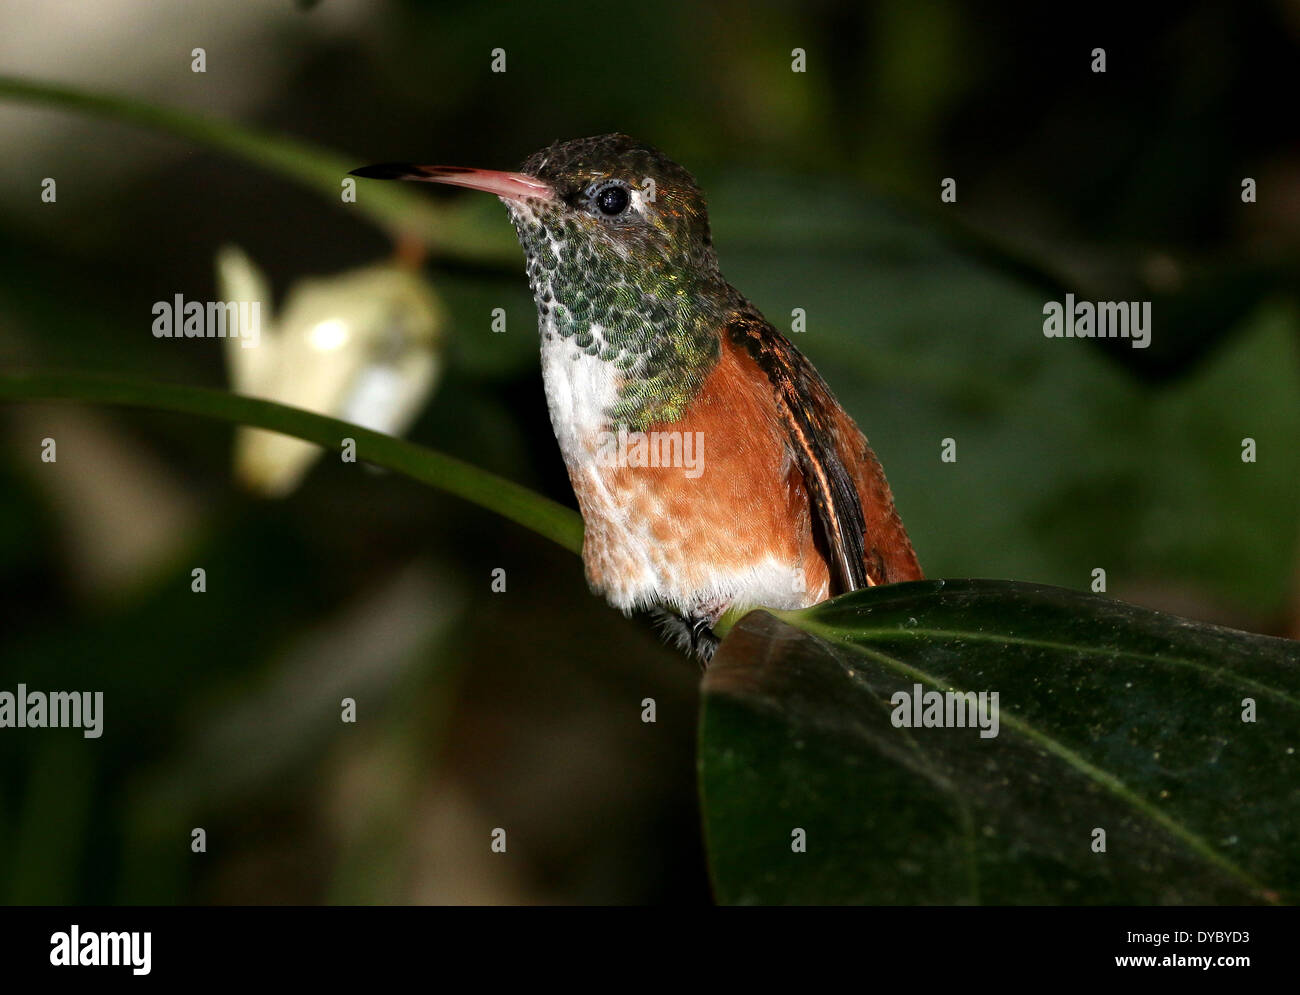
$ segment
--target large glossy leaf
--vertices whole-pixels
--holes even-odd
[[[705,678],[700,760],[703,813],[716,896],[723,903],[1295,903],[1300,888],[1300,643],[1242,633],[1063,589],[1000,581],[925,581],[858,592],[800,613],[751,612],[729,633]],[[972,728],[899,728],[892,723],[894,694],[922,690],[999,692],[999,731],[988,739]],[[1245,698],[1255,702],[1256,722],[1243,721]],[[1105,852],[1094,852],[1095,829],[1105,829]],[[806,853],[793,848],[795,830],[806,833]]]

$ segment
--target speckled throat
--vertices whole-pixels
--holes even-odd
[[[584,353],[616,367],[623,381],[618,401],[608,413],[611,423],[637,432],[652,424],[677,421],[718,359],[722,329],[733,291],[722,282],[715,269],[691,272],[662,257],[618,252],[616,247],[595,241],[579,228],[580,222],[557,212],[511,204],[511,215],[526,255],[526,270],[538,312],[540,335],[560,338],[572,345],[575,355]]]
[[[610,421],[636,431],[652,423],[677,421],[720,356],[720,332],[740,295],[722,280],[712,243],[704,198],[690,173],[658,152],[621,134],[557,143],[527,158],[520,170],[554,187],[555,200],[506,201],[527,258],[527,271],[537,305],[544,352],[548,349],[547,334],[614,367],[621,382],[617,398],[609,410]],[[623,219],[600,218],[591,208],[591,193],[612,182],[622,184],[631,194],[634,209]]]

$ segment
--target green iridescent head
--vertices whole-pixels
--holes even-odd
[[[705,199],[690,173],[654,149],[619,133],[558,143],[529,156],[520,171],[545,183],[553,192],[551,199],[506,200],[526,248],[537,247],[561,233],[578,240],[575,247],[615,259],[633,261],[656,272],[675,268],[716,277],[717,263],[710,235]]]
[[[363,176],[414,179],[465,186],[497,194],[507,207],[523,248],[543,339],[617,365],[625,382],[614,418],[631,425],[674,419],[693,395],[719,353],[719,332],[738,297],[721,276],[712,243],[704,197],[690,173],[656,150],[620,133],[555,143],[529,157],[517,174],[456,167],[387,164],[356,171]]]

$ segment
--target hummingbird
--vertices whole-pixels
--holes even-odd
[[[584,522],[583,562],[590,587],[624,613],[647,609],[658,617],[667,635],[707,666],[720,640],[713,630],[723,616],[754,608],[797,609],[861,588],[924,577],[880,465],[865,437],[808,359],[721,275],[704,197],[692,175],[664,154],[621,133],[554,143],[529,157],[517,172],[389,162],[352,171],[355,176],[456,185],[493,194],[502,200],[519,237],[538,314],[542,373],[551,421]]]

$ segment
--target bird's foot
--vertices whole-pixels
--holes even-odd
[[[728,608],[728,603],[718,601],[698,604],[689,612],[681,613],[665,608],[652,609],[652,615],[660,625],[661,633],[679,649],[696,657],[699,661],[702,669],[707,667],[721,641],[712,628]]]

